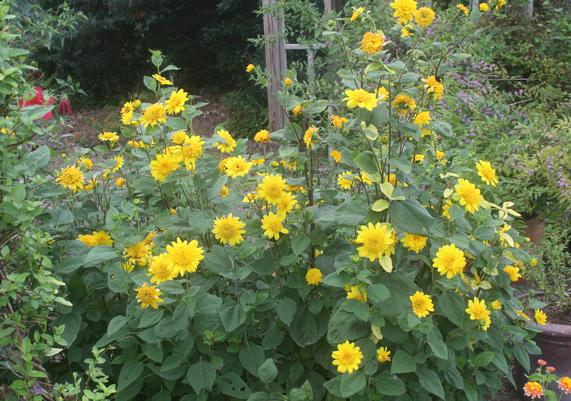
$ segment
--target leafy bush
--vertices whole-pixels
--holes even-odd
[[[222,127],[209,139],[195,135],[191,124],[202,106],[164,77],[173,69],[157,51],[151,57],[157,73],[142,80],[154,99],[150,103],[134,99],[123,106],[121,132],[101,132],[99,146],[77,153],[75,162],[59,170],[49,190],[59,217],[43,221],[60,238],[53,250],[63,256],[57,270],[65,275],[74,309],[61,320],[79,319],[84,330],[66,327],[63,336],[73,334],[74,341],[68,356],[70,365],[82,361],[93,346],[114,348],[105,368],[117,383],[117,399],[248,400],[392,399],[421,400],[437,399],[483,400],[502,387],[502,377],[513,382],[510,367],[513,358],[529,369],[528,353],[539,351],[531,339],[538,327],[526,318],[511,286],[520,266],[532,262],[521,246],[525,239],[511,225],[518,214],[493,191],[500,177],[485,159],[468,166],[455,163],[456,149],[445,149],[439,138],[453,135],[450,124],[439,117],[453,60],[462,58],[456,43],[448,43],[449,31],[473,28],[482,15],[475,11],[468,19],[456,8],[441,13],[434,29],[432,9],[410,12],[411,2],[397,0],[392,5],[401,22],[380,32],[376,8],[360,9],[334,20],[341,29],[323,32],[340,62],[338,89],[325,98],[309,97],[297,79],[286,82],[279,94],[288,113],[288,125],[275,133],[261,130],[253,137],[258,147],[248,155],[245,139],[236,140]],[[248,68],[253,80],[267,82],[259,66]],[[336,114],[328,115],[328,105]]]

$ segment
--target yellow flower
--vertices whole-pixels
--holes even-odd
[[[261,165],[264,164],[265,160],[264,158],[260,158],[256,159],[252,159],[251,161],[253,166]]]
[[[339,174],[337,178],[337,182],[338,186],[344,189],[348,190],[352,188],[353,184],[353,178],[352,173],[346,171],[344,172]]]
[[[417,5],[416,1],[412,0],[396,0],[389,5],[395,10],[393,16],[399,19],[399,23],[403,25],[411,21],[416,10]]]
[[[383,101],[389,98],[389,93],[387,89],[383,87],[379,87],[376,92],[378,99],[378,100]]]
[[[451,217],[449,213],[449,209],[452,205],[452,201],[449,199],[447,199],[444,203],[442,207],[442,216],[448,219],[449,220],[451,220]]]
[[[456,7],[466,16],[470,15],[469,14],[469,10],[466,6],[462,4],[458,4]]]
[[[114,157],[115,164],[111,171],[113,172],[117,172],[118,171],[123,167],[124,163],[124,159],[122,156],[118,155]]]
[[[343,99],[347,101],[347,107],[351,109],[358,107],[371,111],[376,107],[378,103],[376,95],[374,93],[370,93],[363,89],[351,90],[349,89],[345,91],[346,97]]]
[[[445,156],[445,152],[444,152],[440,150],[436,150],[435,155],[437,160],[443,160]]]
[[[174,279],[176,275],[174,273],[170,267],[170,260],[167,254],[164,253],[157,256],[152,257],[149,267],[148,271],[151,278],[150,283],[157,284]]]
[[[287,87],[291,86],[293,84],[293,80],[291,78],[287,77],[284,80],[284,85]]]
[[[498,179],[496,175],[496,170],[492,166],[490,162],[481,160],[476,164],[478,174],[484,182],[488,185],[494,186],[498,183]]]
[[[158,304],[163,302],[163,298],[160,298],[162,292],[155,286],[149,286],[146,282],[143,285],[135,289],[137,295],[136,296],[138,302],[144,310],[145,309],[150,306],[151,308],[156,309],[158,308]]]
[[[297,205],[297,201],[295,197],[295,196],[288,192],[284,192],[277,204],[279,214],[286,214],[292,211],[295,206]]]
[[[476,186],[467,180],[463,179],[459,179],[455,187],[455,192],[460,198],[459,202],[469,213],[473,213],[477,211],[484,201],[484,199],[479,190]]]
[[[317,132],[317,127],[313,126],[311,126],[305,131],[304,135],[303,140],[307,148],[310,149],[313,147],[314,143],[313,139],[313,135]]]
[[[230,193],[230,189],[225,185],[220,189],[219,194],[219,196],[223,198],[228,197]]]
[[[172,242],[166,248],[167,253],[170,261],[171,270],[176,274],[174,275],[182,276],[187,272],[192,273],[196,271],[200,262],[204,259],[203,250],[198,244],[197,240],[183,241],[177,237],[177,240]]]
[[[347,118],[339,116],[340,115],[333,115],[330,117],[331,123],[335,128],[342,129],[344,125],[348,120]]]
[[[391,351],[387,348],[389,347],[380,347],[377,351],[377,359],[379,363],[386,363],[391,361]]]
[[[181,145],[185,143],[189,138],[187,134],[182,130],[181,130],[174,132],[171,136],[171,140],[174,144],[179,145]]]
[[[293,106],[292,112],[293,116],[297,116],[301,114],[303,112],[303,108],[304,108],[302,104],[299,104],[294,107]]]
[[[414,99],[410,96],[405,94],[398,94],[392,102],[392,106],[396,109],[397,114],[401,115],[405,115],[413,111],[416,107],[416,103]]]
[[[510,265],[504,267],[504,272],[506,272],[512,282],[517,282],[521,276],[519,273],[520,269],[517,267]]]
[[[83,187],[84,176],[80,169],[74,166],[67,166],[61,170],[56,178],[56,183],[61,186],[71,191],[76,192],[82,189]]]
[[[236,178],[248,174],[252,166],[252,163],[247,161],[240,154],[240,156],[228,158],[226,165],[225,174],[232,178]]]
[[[85,191],[89,191],[93,190],[96,187],[97,183],[97,182],[95,178],[91,178],[93,179],[89,180],[87,184],[83,186],[83,190]]]
[[[413,157],[413,161],[416,162],[420,162],[424,161],[425,157],[423,154],[415,154]]]
[[[567,376],[563,376],[565,377],[562,377],[557,381],[559,389],[565,394],[571,394],[571,378]]]
[[[271,135],[269,131],[264,129],[257,132],[254,137],[254,141],[258,143],[269,143],[271,139]]]
[[[361,171],[360,174],[360,176],[356,178],[358,179],[366,185],[372,185],[373,183],[373,181],[369,175],[369,174],[363,171]]]
[[[259,196],[267,202],[273,205],[277,204],[283,195],[284,191],[286,187],[286,182],[280,174],[273,174],[271,175],[267,175],[263,178],[262,183],[258,185],[257,192]]]
[[[246,231],[242,229],[245,227],[245,223],[241,221],[239,217],[233,216],[231,213],[226,216],[217,218],[214,220],[213,229],[212,231],[216,239],[217,239],[224,245],[228,245],[233,246],[241,243],[244,239],[243,235]]]
[[[479,9],[481,12],[485,12],[489,11],[489,5],[486,3],[483,3],[479,4]]]
[[[321,283],[323,275],[320,269],[316,268],[311,268],[307,270],[305,277],[305,278],[308,285],[315,286],[319,285]]]
[[[425,86],[424,86],[427,91],[427,93],[432,93],[435,100],[442,98],[444,91],[444,86],[439,80],[439,79],[434,76],[429,76],[421,81],[425,82]]]
[[[367,32],[363,35],[360,47],[363,52],[369,55],[381,52],[384,44],[385,38],[382,32]]]
[[[548,321],[547,316],[542,310],[536,309],[534,311],[534,318],[537,324],[542,326],[547,324]]]
[[[498,300],[494,300],[490,305],[491,309],[496,310],[500,310],[502,307],[502,303]]]
[[[429,124],[431,120],[431,116],[429,111],[423,111],[418,113],[414,120],[414,124],[421,126]]]
[[[256,67],[252,64],[248,64],[246,67],[246,72],[249,73],[253,72],[255,68]]]
[[[174,115],[179,113],[185,110],[185,104],[188,100],[188,93],[183,90],[182,88],[177,91],[172,92],[169,98],[165,103],[166,107],[166,112],[170,115]]]
[[[515,311],[517,315],[521,318],[525,320],[529,320],[529,316],[523,311],[521,310],[517,310]]]
[[[289,230],[285,228],[283,224],[285,219],[285,214],[276,214],[271,212],[268,214],[263,216],[261,223],[262,223],[261,227],[264,231],[265,236],[270,239],[278,240],[281,234],[288,234]]]
[[[103,142],[109,142],[113,145],[114,143],[118,141],[119,137],[116,132],[110,132],[104,131],[106,132],[103,132],[98,135],[98,139]]]
[[[357,286],[350,286],[346,289],[347,295],[347,299],[351,300],[355,300],[359,302],[367,302],[368,300],[368,296],[366,291],[365,288],[364,288]]]
[[[176,208],[172,208],[170,209],[169,210],[169,214],[170,212],[171,216],[175,216],[177,215],[177,211]]]
[[[124,186],[126,183],[126,179],[122,177],[118,177],[115,182],[115,185],[120,188]]]
[[[538,382],[534,381],[530,381],[530,382],[525,383],[524,388],[523,386],[524,393],[528,398],[529,396],[532,400],[536,398],[538,398],[539,399],[543,397],[543,389],[542,385]]]
[[[494,8],[498,11],[502,9],[507,3],[507,0],[498,0]]]
[[[423,28],[427,28],[432,24],[434,20],[436,15],[434,11],[429,7],[422,7],[414,12],[414,18],[417,25]]]
[[[385,178],[385,182],[387,182],[394,186],[396,186],[397,180],[397,178],[395,174],[393,173],[389,173]]]
[[[430,296],[423,293],[423,292],[418,291],[409,297],[410,303],[411,301],[413,313],[417,316],[421,318],[428,316],[429,312],[434,312],[434,306],[432,300]]]
[[[468,306],[465,311],[469,316],[471,321],[479,320],[482,325],[482,329],[486,332],[491,323],[490,312],[487,308],[484,300],[480,300],[475,296],[474,299],[468,301]]]
[[[363,13],[365,10],[365,8],[363,7],[359,7],[357,8],[353,7],[353,11],[351,17],[351,21],[353,22],[357,20]]]
[[[132,123],[133,114],[135,110],[134,103],[132,102],[125,102],[121,110],[121,116],[122,124],[127,125],[133,124]]]
[[[110,235],[105,231],[93,231],[91,234],[79,235],[77,239],[82,242],[89,247],[93,247],[102,245],[107,246],[113,246],[113,241]]]
[[[124,256],[133,263],[135,263],[139,266],[145,266],[148,264],[149,260],[152,255],[152,250],[153,244],[143,241],[141,241],[126,247],[123,252]]]
[[[140,119],[142,125],[146,128],[150,126],[152,127],[157,125],[159,123],[166,123],[166,110],[164,106],[160,103],[156,103],[147,107],[143,112],[143,114]]]
[[[416,253],[418,253],[423,250],[426,246],[428,238],[424,236],[407,233],[406,232],[404,236],[401,240],[404,247]]]
[[[78,159],[77,163],[82,166],[87,170],[89,170],[93,167],[93,163],[91,159],[86,157],[82,157]]]
[[[218,150],[222,153],[230,153],[237,147],[237,143],[227,130],[221,129],[217,131],[217,135],[222,139],[222,142],[216,142],[216,146]]]
[[[155,159],[150,163],[151,174],[154,179],[160,182],[162,182],[171,174],[179,168],[179,161],[177,157],[171,154],[163,154],[161,155],[157,155]]]
[[[169,85],[173,85],[173,83],[169,80],[165,78],[159,74],[153,74],[152,77],[153,78],[161,85],[167,86]]]
[[[353,343],[346,340],[345,342],[337,346],[337,350],[332,353],[333,365],[336,366],[339,373],[346,373],[351,374],[358,369],[361,362],[363,358],[363,355],[359,347]]]
[[[538,265],[538,261],[537,258],[532,258],[530,262],[530,266],[532,267],[536,267]]]
[[[133,271],[135,267],[133,263],[130,261],[128,260],[121,263],[121,268],[127,272],[131,272]]]
[[[384,256],[389,256],[394,253],[396,240],[394,231],[389,224],[379,222],[374,225],[370,223],[360,226],[355,242],[363,245],[357,248],[360,257],[365,257],[372,261],[380,259]]]
[[[280,162],[283,167],[287,170],[291,171],[295,171],[297,167],[297,161],[295,160],[290,161],[282,160]]]
[[[15,132],[12,129],[4,127],[0,129],[0,134],[2,134],[8,136],[15,136]]]
[[[340,163],[342,159],[342,153],[335,149],[330,150],[330,154],[331,158],[336,162],[334,163]]]
[[[463,251],[459,249],[453,244],[448,245],[445,245],[439,248],[436,254],[436,258],[433,259],[433,267],[436,268],[441,275],[445,275],[449,280],[458,274],[462,273],[466,265],[466,259]]]
[[[200,136],[196,135],[191,135],[182,146],[182,155],[185,162],[186,163],[192,162],[193,164],[203,153],[203,148],[204,142]]]

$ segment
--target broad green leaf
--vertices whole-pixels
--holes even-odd
[[[266,359],[263,364],[259,368],[257,374],[260,379],[266,384],[272,382],[277,376],[278,372],[277,368],[273,359]]]
[[[380,376],[378,376],[375,382],[375,389],[381,394],[389,396],[399,396],[404,394],[406,390],[404,383],[396,375],[392,375],[387,372],[383,372]]]
[[[442,385],[439,375],[433,370],[423,367],[418,369],[417,375],[421,386],[430,393],[435,395],[442,399],[445,399],[444,391]]]
[[[129,360],[124,363],[119,374],[117,390],[119,392],[125,389],[139,378],[143,374],[144,368],[143,363],[139,361]]]
[[[92,248],[85,257],[85,261],[84,265],[87,267],[91,267],[117,258],[118,256],[116,252],[112,247],[108,246],[97,246]]]
[[[392,360],[390,373],[393,374],[410,373],[416,371],[416,364],[414,358],[405,351],[400,349],[396,351]]]
[[[427,341],[432,351],[437,358],[444,359],[448,359],[448,353],[446,345],[442,340],[442,336],[440,332],[437,328],[433,328],[427,335]]]
[[[243,324],[246,320],[247,314],[240,305],[229,299],[223,303],[218,312],[218,315],[223,326],[226,332],[229,333],[233,331]]]
[[[254,376],[258,375],[258,370],[264,361],[265,357],[263,348],[261,346],[251,342],[250,342],[240,348],[239,359],[243,367]]]
[[[248,399],[251,393],[249,386],[242,380],[240,376],[233,372],[229,372],[220,377],[216,383],[218,387],[222,393],[233,398],[242,399]]]
[[[276,311],[279,318],[286,326],[289,326],[293,320],[297,309],[297,304],[292,298],[284,297],[278,304],[276,307]]]
[[[401,230],[409,233],[426,236],[430,227],[433,222],[433,218],[423,206],[416,199],[408,199],[401,201],[394,201],[390,203],[389,212],[391,223]]]
[[[375,284],[367,287],[367,292],[369,300],[373,303],[379,303],[384,301],[388,299],[390,295],[390,292],[386,285],[382,284]]]
[[[496,354],[494,352],[490,351],[486,351],[479,353],[474,357],[471,360],[472,365],[476,368],[485,367],[491,363],[494,359]]]
[[[127,324],[128,320],[129,319],[125,316],[119,315],[113,318],[109,323],[107,329],[107,334],[108,336],[112,336],[114,334]]]
[[[365,375],[362,371],[358,371],[351,374],[342,374],[339,388],[341,395],[346,398],[350,397],[355,394],[356,394],[364,388],[366,384],[366,379]]]
[[[186,379],[198,395],[202,390],[212,391],[212,387],[216,379],[216,373],[215,369],[211,363],[206,361],[199,361],[190,367],[187,372]]]

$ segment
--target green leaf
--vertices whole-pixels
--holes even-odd
[[[138,328],[143,329],[141,328],[146,328],[154,325],[160,321],[164,313],[164,311],[160,309],[156,310],[149,309],[145,309],[139,323]]]
[[[63,325],[65,327],[61,337],[65,342],[68,347],[71,346],[77,337],[81,326],[82,319],[79,313],[74,311],[68,314],[62,315],[55,320],[53,324],[55,327]]]
[[[488,365],[493,361],[495,357],[495,353],[491,351],[485,351],[478,354],[473,358],[471,360],[472,365],[476,368],[484,367]]]
[[[391,375],[387,372],[383,372],[376,380],[375,385],[376,390],[381,394],[389,396],[399,396],[404,394],[406,390],[404,383],[395,375]]]
[[[429,369],[425,367],[421,367],[417,373],[419,380],[420,385],[426,390],[442,399],[445,399],[444,391],[442,385],[439,375],[433,370]]]
[[[139,361],[128,360],[122,367],[119,375],[117,391],[121,391],[127,388],[131,384],[137,380],[143,373],[144,369],[143,363]]]
[[[87,267],[91,267],[117,258],[118,256],[116,252],[112,247],[108,246],[97,246],[92,248],[85,257],[85,261],[84,265]]]
[[[261,346],[251,342],[250,341],[247,345],[240,348],[239,359],[243,367],[254,376],[258,375],[258,370],[264,361],[265,357],[263,348]]]
[[[233,331],[243,324],[246,320],[247,314],[241,307],[240,305],[228,299],[223,304],[220,308],[218,315],[223,326],[226,332],[229,333]]]
[[[294,254],[298,256],[302,254],[309,247],[310,243],[310,238],[306,235],[302,233],[293,237],[291,243]]]
[[[111,336],[121,329],[121,328],[127,324],[128,320],[128,318],[124,316],[120,315],[118,315],[113,318],[109,323],[107,329],[107,336]]]
[[[278,372],[277,368],[273,359],[266,359],[263,364],[259,367],[257,376],[266,384],[268,384],[274,380],[277,376]]]
[[[279,318],[286,326],[289,326],[293,320],[297,309],[297,304],[292,298],[284,297],[278,304],[276,307],[276,311]]]
[[[302,305],[297,311],[292,324],[289,326],[288,331],[292,339],[298,346],[303,347],[316,343],[327,331],[327,324],[329,313],[322,311],[317,315],[311,314],[308,310],[308,305]]]
[[[420,235],[427,235],[429,227],[433,222],[433,218],[423,206],[416,199],[408,199],[401,201],[394,201],[390,203],[389,210],[389,214],[392,223],[401,230],[410,233]]]
[[[327,330],[327,339],[329,343],[334,344],[340,343],[348,340],[352,340],[366,336],[369,331],[369,325],[363,321],[351,311],[351,304],[356,301],[343,301],[339,306],[335,308],[331,314]]]
[[[26,166],[28,169],[28,173],[32,174],[34,172],[38,169],[45,167],[49,162],[51,157],[49,147],[44,144],[37,149],[29,153],[26,160]]]
[[[388,201],[384,199],[379,199],[375,201],[372,206],[371,209],[376,212],[381,212],[385,210],[389,207],[389,201]]]
[[[413,357],[403,350],[398,349],[396,352],[392,360],[390,373],[393,374],[410,373],[416,371],[416,365],[415,361]]]
[[[366,380],[365,375],[362,371],[358,371],[358,372],[350,374],[342,374],[339,389],[342,397],[348,398],[362,390],[366,384]]]
[[[373,303],[379,303],[384,301],[388,299],[390,295],[389,289],[383,284],[375,284],[367,287],[367,292],[369,300]]]
[[[208,391],[212,391],[212,387],[215,381],[216,377],[216,372],[214,366],[210,362],[204,361],[199,361],[190,367],[187,372],[186,378],[188,382],[192,387],[197,394],[198,394],[204,389]]]
[[[433,328],[427,335],[427,341],[431,349],[436,357],[442,359],[448,359],[448,353],[446,345],[442,340],[442,336],[440,332],[437,328]]]
[[[465,310],[466,306],[463,299],[459,295],[448,292],[444,292],[439,298],[438,304],[440,309],[441,314],[453,323],[461,327],[463,326],[466,318]]]
[[[249,386],[242,380],[240,376],[233,372],[229,372],[220,377],[218,381],[217,380],[217,385],[221,392],[226,395],[232,397],[239,399],[248,399],[251,393]]]

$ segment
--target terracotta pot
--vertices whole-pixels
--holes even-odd
[[[554,366],[557,370],[556,372],[559,377],[566,376],[571,377],[571,325],[553,324],[548,324],[542,327],[543,331],[536,336],[534,340],[541,349],[542,354],[530,356],[531,366],[533,372],[537,367],[537,359],[544,359],[548,364],[548,366]],[[519,364],[516,367],[516,380],[518,387],[518,391],[526,401],[530,401],[528,397],[523,396],[522,388],[526,381],[527,381],[523,370]],[[571,401],[571,394],[561,396],[561,401]],[[555,382],[550,388],[560,394]]]

